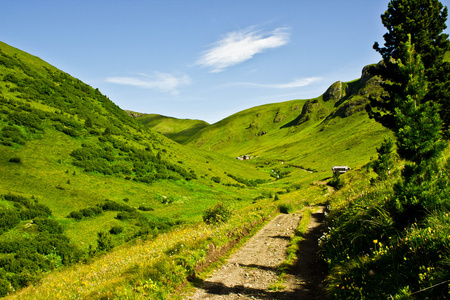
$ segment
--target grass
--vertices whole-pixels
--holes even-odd
[[[38,286],[30,286],[6,299],[46,299],[50,298],[57,299],[61,298],[68,299],[96,299],[100,296],[118,298],[131,296],[136,299],[165,299],[180,286],[193,271],[195,265],[205,259],[210,244],[214,244],[218,248],[235,239],[234,235],[226,234],[233,228],[250,227],[252,223],[259,223],[275,210],[273,205],[253,205],[237,212],[228,223],[219,225],[209,226],[202,224],[179,228],[160,235],[152,240],[138,240],[133,243],[119,247],[85,265],[78,265],[55,272],[43,278]]]
[[[192,136],[187,145],[181,145],[145,127],[129,116],[99,92],[37,58],[0,42],[1,55],[0,72],[0,86],[2,109],[0,114],[0,172],[0,195],[12,194],[38,200],[52,210],[52,219],[58,222],[73,243],[87,253],[90,246],[96,246],[98,232],[107,232],[114,226],[123,228],[123,232],[111,236],[116,249],[95,257],[85,256],[84,262],[40,275],[41,281],[9,297],[17,299],[77,298],[94,299],[103,297],[167,299],[189,279],[205,275],[195,273],[196,267],[205,261],[210,244],[219,249],[233,242],[244,228],[256,228],[275,213],[297,211],[314,202],[322,202],[329,193],[324,183],[331,175],[331,165],[348,165],[355,169],[368,162],[387,132],[360,111],[345,115],[360,98],[356,94],[373,87],[355,82],[343,83],[351,92],[342,99],[324,101],[322,96],[308,102],[315,110],[310,113],[301,113],[306,100],[297,100],[260,106],[241,112],[192,134],[205,123],[164,119],[159,130],[184,140]],[[138,213],[152,225],[151,234],[138,235],[142,228],[137,219],[119,220],[116,211],[106,211],[98,215],[77,220],[66,217],[72,212],[104,203],[105,198],[137,209],[141,205],[152,209]],[[109,152],[107,159],[100,160],[109,168],[121,164],[130,166],[130,174],[121,173],[107,174],[95,169],[90,172],[74,165],[73,150],[82,148],[83,143],[99,149],[98,153]],[[154,165],[160,167],[156,173],[166,171],[178,179],[159,179],[149,183],[139,181],[132,155],[136,151],[148,151],[150,157],[161,157]],[[220,202],[234,212],[228,222],[207,226],[202,221],[203,212]],[[28,234],[23,223],[0,236],[0,240],[20,238]],[[1,131],[12,123],[19,129],[14,133],[25,140],[24,144],[10,141]],[[238,161],[234,157],[249,153],[254,158],[249,161]],[[13,209],[12,204],[0,197],[1,209]],[[182,173],[195,174],[196,179],[186,179]],[[7,73],[16,76],[10,81],[4,79]],[[11,162],[10,158],[19,158],[21,163]],[[170,171],[170,167],[177,167],[181,172]],[[301,123],[307,117],[311,120]]]
[[[327,222],[328,230],[320,240],[322,250],[330,271],[327,281],[327,291],[331,299],[354,298],[429,299],[447,298],[449,294],[448,285],[449,274],[447,268],[450,255],[450,216],[446,210],[429,211],[426,218],[402,229],[396,226],[388,204],[393,192],[392,187],[398,176],[394,172],[387,181],[370,183],[369,179],[375,175],[366,170],[362,170],[352,174],[351,178],[347,178],[345,187],[329,198],[331,210]]]
[[[136,120],[141,123],[150,128],[161,133],[177,142],[183,143],[192,136],[199,131],[209,125],[207,122],[198,120],[184,119],[178,119],[155,114],[139,114],[140,116]]]

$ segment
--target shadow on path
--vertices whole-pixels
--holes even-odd
[[[208,282],[202,287],[205,291],[212,295],[219,295],[223,296],[232,295],[237,295],[241,296],[252,297],[256,299],[274,299],[285,300],[304,299],[295,291],[288,291],[272,292],[265,289],[258,289],[246,287],[242,285],[238,285],[231,287],[227,286],[222,283],[218,282]]]
[[[274,292],[266,289],[261,289],[241,284],[232,286],[228,286],[220,282],[202,281],[201,288],[210,295],[214,295],[219,296],[224,299],[230,298],[235,299],[239,298],[248,299],[262,299],[295,300],[313,300],[326,299],[324,289],[324,283],[327,273],[327,265],[318,255],[319,248],[318,243],[318,239],[322,234],[324,227],[323,223],[324,217],[322,206],[321,212],[313,213],[308,226],[309,228],[304,237],[304,239],[301,243],[297,254],[298,260],[289,273],[288,278],[291,288],[283,291]],[[240,267],[249,268],[255,268],[276,273],[277,268],[251,264],[239,264]],[[286,238],[276,236],[276,238]]]
[[[324,289],[325,285],[324,281],[327,275],[327,266],[325,262],[318,254],[319,251],[318,240],[322,234],[325,226],[323,223],[324,215],[321,211],[320,213],[311,214],[310,226],[315,226],[308,230],[304,237],[304,240],[301,242],[299,250],[297,254],[298,259],[291,272],[292,275],[296,277],[300,284],[298,284],[295,290],[296,299],[315,300],[322,299],[326,299],[326,297]]]

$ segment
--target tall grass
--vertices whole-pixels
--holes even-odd
[[[197,275],[196,266],[203,263],[211,247],[219,248],[243,235],[242,231],[262,224],[275,210],[275,205],[255,205],[239,211],[226,223],[207,226],[201,223],[176,229],[170,232],[164,233],[151,240],[137,240],[133,243],[116,248],[111,252],[89,262],[53,272],[43,277],[39,283],[28,287],[5,299],[100,299],[104,298],[133,299],[166,299],[176,291],[180,292],[187,279],[194,280]]]
[[[346,188],[329,198],[331,211],[327,220],[328,231],[322,236],[320,243],[324,257],[328,263],[330,271],[326,288],[331,299],[385,299],[389,298],[402,299],[443,299],[450,296],[449,291],[450,274],[449,270],[450,248],[450,214],[446,211],[431,211],[423,222],[413,224],[404,229],[396,229],[393,218],[390,213],[389,200],[393,196],[392,183],[396,178],[389,178],[389,181],[379,182],[372,185],[368,182],[371,176],[367,171],[360,171],[360,176],[366,178],[357,185],[351,185],[348,181]]]

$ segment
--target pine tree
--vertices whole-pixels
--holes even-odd
[[[416,53],[411,38],[401,46],[406,50],[405,61],[398,60],[398,71],[408,80],[404,88],[402,96],[398,95],[393,99],[394,109],[394,116],[397,128],[394,132],[397,138],[397,151],[400,157],[408,161],[402,171],[401,179],[394,187],[395,196],[392,211],[398,225],[402,227],[422,218],[427,211],[437,208],[447,196],[450,191],[441,184],[447,179],[439,166],[439,160],[446,144],[442,139],[441,131],[442,123],[438,110],[438,105],[433,101],[425,101],[428,91],[428,84],[420,54]]]
[[[446,28],[446,22],[449,11],[437,0],[391,0],[388,6],[388,10],[381,16],[382,22],[388,31],[384,36],[385,43],[383,48],[376,42],[373,48],[382,55],[382,63],[371,69],[371,74],[381,76],[385,82],[383,85],[389,95],[380,99],[373,98],[368,108],[369,114],[386,127],[396,129],[396,124],[394,115],[395,106],[393,102],[395,95],[405,98],[405,87],[410,80],[399,68],[398,60],[407,61],[408,50],[404,47],[408,41],[408,35],[411,35],[411,42],[415,47],[415,51],[421,55],[424,69],[424,75],[429,82],[429,90],[423,100],[428,101],[435,101],[441,104],[440,114],[446,129],[450,123],[450,64],[444,61],[445,52],[450,51],[450,44],[447,34],[442,33]]]
[[[396,158],[396,155],[394,149],[394,141],[390,138],[385,138],[382,144],[377,150],[378,155],[378,159],[373,162],[373,169],[378,176],[379,180],[386,180],[391,173],[392,168],[393,169]]]

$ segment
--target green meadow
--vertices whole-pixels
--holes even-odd
[[[370,98],[378,98],[385,94],[378,77],[369,75],[364,67],[361,78],[350,82],[335,82],[324,94],[312,99],[298,99],[254,107],[228,117],[212,125],[196,120],[183,120],[157,115],[149,115],[123,111],[99,91],[36,57],[0,42],[0,295],[13,299],[163,299],[172,298],[201,281],[222,259],[209,262],[208,254],[214,249],[222,250],[225,257],[278,213],[296,212],[312,204],[328,204],[334,209],[329,220],[330,229],[322,240],[330,269],[328,293],[337,298],[370,295],[363,292],[366,286],[352,285],[349,281],[366,280],[375,291],[378,282],[364,273],[377,272],[389,262],[388,256],[397,247],[415,249],[403,257],[419,261],[416,289],[424,288],[446,278],[444,267],[448,262],[448,232],[437,233],[449,223],[448,216],[435,215],[427,221],[429,226],[415,225],[406,233],[388,231],[392,221],[388,215],[385,200],[392,192],[392,184],[379,182],[371,170],[378,150],[385,137],[394,137],[392,133],[367,115],[366,108]],[[430,245],[419,245],[418,236],[425,235],[444,248],[442,257],[429,264],[416,254]],[[336,165],[348,165],[352,171],[334,179],[331,168]],[[401,273],[386,278],[398,281],[410,264],[396,264]],[[403,281],[399,292],[393,284],[389,293],[405,294],[409,291]],[[370,255],[361,256],[353,240],[359,240]],[[343,232],[333,227],[337,222],[349,231]],[[338,241],[350,237],[350,248]],[[336,179],[341,189],[331,194]],[[406,238],[418,241],[414,245],[404,242]],[[396,169],[401,170],[403,162],[397,161]],[[248,155],[248,160],[236,159]],[[392,178],[398,179],[399,170]],[[383,264],[373,265],[378,259]],[[296,259],[291,256],[288,265]]]

